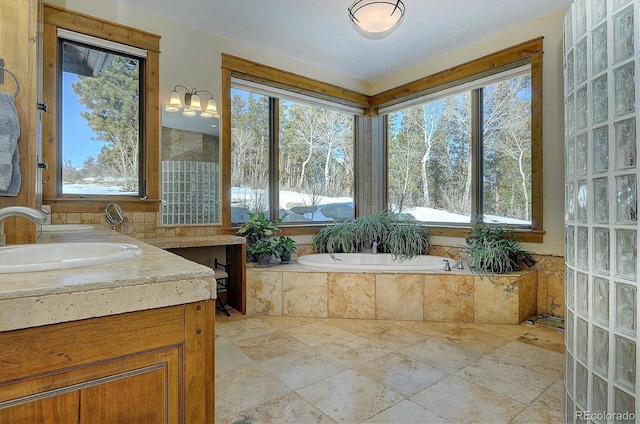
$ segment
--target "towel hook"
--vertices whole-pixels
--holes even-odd
[[[14,100],[16,98],[20,90],[20,85],[18,79],[15,74],[8,69],[1,63],[0,64],[0,70],[7,72],[14,80],[16,84],[16,90],[13,96]]]

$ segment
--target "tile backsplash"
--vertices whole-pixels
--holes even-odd
[[[152,212],[125,212],[125,219],[122,225],[117,228],[117,231],[128,236],[135,238],[171,237],[182,236],[197,236],[218,235],[223,234],[222,227],[209,225],[203,226],[194,225],[192,226],[174,226],[170,227],[158,226],[158,213]],[[54,213],[51,214],[52,224],[98,224],[107,227],[111,227],[105,218],[104,213]]]

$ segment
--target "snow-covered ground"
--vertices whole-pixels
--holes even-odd
[[[118,195],[127,196],[136,195],[136,192],[124,192],[120,191],[122,187],[116,186],[107,186],[95,184],[63,184],[63,190],[64,194],[91,195]]]
[[[467,224],[470,222],[468,216],[457,214],[442,210],[424,207],[415,207],[403,211],[412,215],[416,220],[426,222],[434,222]],[[64,184],[64,194],[91,195],[117,195],[126,196],[137,195],[133,192],[121,192],[118,186],[105,186],[94,184]],[[322,212],[324,206],[331,205],[343,205],[353,209],[353,199],[349,197],[329,197],[321,196],[318,200],[318,210],[312,214],[308,213],[303,216],[309,221],[316,222],[323,222],[332,221],[333,218],[325,216]],[[280,191],[279,196],[280,208],[287,214],[293,213],[287,205],[295,204],[310,205],[312,200],[308,194],[291,191]],[[252,198],[255,194],[253,189],[233,187],[231,191],[232,208],[234,212],[242,214],[239,204],[250,204]],[[520,225],[530,225],[530,222],[491,215],[485,215],[485,223],[500,223]],[[266,199],[266,195],[263,191],[258,193]]]
[[[425,207],[416,207],[407,209],[402,212],[411,214],[416,220],[425,222],[470,224],[470,220],[469,216],[457,214],[443,210]],[[322,214],[322,207],[331,204],[336,204],[345,205],[353,208],[353,199],[349,197],[329,197],[321,196],[318,202],[318,211],[313,214],[313,221],[332,221],[332,219]],[[279,204],[281,209],[289,213],[291,212],[287,205],[293,203],[310,205],[311,201],[310,196],[303,193],[288,191],[280,191],[279,196]],[[255,190],[236,187],[231,189],[232,206],[244,203],[249,203]],[[500,223],[520,225],[530,225],[531,222],[492,215],[485,215],[485,221],[488,223]],[[305,217],[310,218],[310,213]],[[259,193],[265,196],[264,192]]]

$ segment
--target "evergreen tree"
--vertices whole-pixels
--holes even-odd
[[[80,76],[78,81],[72,84],[72,88],[87,111],[82,112],[82,116],[93,130],[99,140],[106,142],[96,160],[107,176],[113,179],[121,186],[123,191],[137,191],[139,184],[139,137],[140,93],[139,64],[138,60],[116,55],[110,55],[110,64],[95,76]]]

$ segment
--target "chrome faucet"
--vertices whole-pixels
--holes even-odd
[[[445,262],[445,266],[444,271],[451,271],[450,264],[449,260],[445,259],[442,261]]]
[[[378,243],[375,239],[372,244],[372,254],[377,254],[377,251]]]
[[[17,216],[26,218],[39,225],[43,224],[46,219],[46,215],[41,211],[37,209],[23,206],[11,206],[0,209],[0,246],[4,246],[6,243],[6,236],[4,232],[4,219],[11,216]]]

